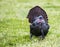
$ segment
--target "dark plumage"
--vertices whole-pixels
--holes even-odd
[[[47,34],[49,29],[48,18],[47,14],[46,13],[41,7],[37,6],[36,6],[31,9],[30,10],[27,17],[29,21],[30,24],[31,22],[30,29],[30,36],[32,39],[33,34],[35,36],[42,36],[42,39],[44,39]]]

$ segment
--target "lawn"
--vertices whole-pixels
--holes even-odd
[[[45,1],[41,0],[0,0],[0,47],[60,47],[60,0],[43,0]],[[27,18],[26,17],[29,11],[32,7],[36,6],[37,5],[43,8],[46,12],[48,16],[50,28],[48,33],[45,39],[43,40],[39,40],[39,38],[33,37],[33,38],[31,41],[29,37],[30,36],[29,31],[30,30],[29,27],[29,23]]]

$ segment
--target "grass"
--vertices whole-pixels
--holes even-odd
[[[60,0],[43,0],[45,1],[41,0],[0,0],[0,47],[60,47],[60,6],[59,3],[60,5]],[[29,35],[29,29],[30,31],[29,26],[28,19],[26,19],[26,17],[28,13],[28,11],[33,7],[37,5],[41,6],[46,12],[47,12],[49,20],[50,27],[49,32],[44,40],[40,40],[39,42],[38,38],[33,37],[33,40],[30,40]]]

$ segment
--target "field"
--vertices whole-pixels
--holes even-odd
[[[41,0],[0,0],[0,47],[60,47],[60,0],[43,0],[45,1]],[[37,6],[37,5],[43,8],[46,12],[48,16],[50,28],[48,33],[45,39],[43,40],[39,40],[39,38],[33,37],[33,38],[31,41],[29,37],[30,37],[29,30],[30,30],[29,27],[29,23],[27,18],[26,17],[29,11],[32,7]]]

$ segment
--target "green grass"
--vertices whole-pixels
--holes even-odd
[[[43,0],[45,1],[41,0],[0,0],[0,47],[60,47],[60,6],[59,3],[60,5],[60,0]],[[48,14],[49,22],[50,27],[49,32],[44,40],[40,40],[37,38],[33,37],[32,41],[31,39],[30,41],[29,34],[30,36],[29,32],[30,28],[29,30],[29,23],[27,18],[26,20],[26,17],[29,11],[32,7],[36,6],[37,5],[38,5],[42,7],[47,13]]]

